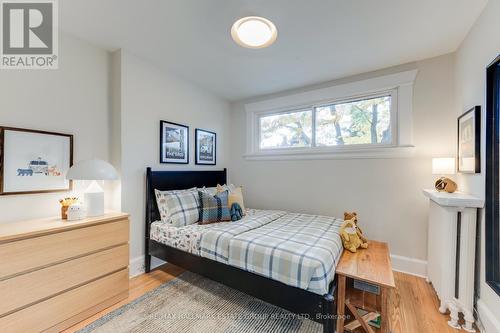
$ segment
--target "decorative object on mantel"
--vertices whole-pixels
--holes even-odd
[[[61,219],[68,219],[67,212],[69,207],[74,204],[78,202],[78,198],[74,197],[71,198],[67,197],[69,198],[60,199],[59,202],[61,205]]]
[[[189,127],[184,125],[164,121],[160,121],[160,163],[189,164]]]
[[[481,126],[481,106],[475,106],[475,107],[466,112],[458,118],[458,172],[463,173],[480,173],[480,148]]]
[[[435,189],[440,192],[444,191],[450,193],[454,193],[457,189],[457,184],[451,179],[443,176],[446,175],[450,175],[455,174],[455,158],[432,158],[432,174],[442,176],[435,183]]]
[[[454,181],[449,178],[445,177],[442,177],[436,181],[435,185],[435,189],[440,192],[446,191],[444,192],[452,193],[456,191],[457,189],[457,185]]]
[[[40,193],[67,191],[71,190],[71,182],[64,177],[67,171],[72,166],[73,152],[73,135],[26,129],[6,127],[0,127],[0,195]]]
[[[473,314],[474,292],[475,250],[477,209],[483,207],[484,200],[468,194],[457,192],[453,193],[439,192],[435,190],[423,190],[424,195],[430,199],[430,204],[428,230],[428,262],[427,281],[431,282],[440,300],[439,312],[444,313],[449,309],[451,318],[448,324],[452,327],[459,329],[459,312],[463,312],[465,323],[461,328],[470,332],[476,332],[473,328],[474,318]]]
[[[195,131],[195,164],[202,165],[216,165],[216,133],[196,128]]]
[[[95,159],[88,160],[84,160],[77,163],[71,167],[67,174],[67,178],[73,180],[88,180],[92,181],[91,183],[84,193],[84,203],[86,212],[88,217],[91,217],[104,215],[104,192],[101,186],[96,182],[103,180],[114,180],[118,179],[118,174],[114,167],[106,161]]]

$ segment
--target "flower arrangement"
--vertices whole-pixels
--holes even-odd
[[[67,219],[67,211],[69,207],[70,206],[78,202],[78,198],[74,197],[66,197],[68,198],[60,199],[59,202],[61,205],[61,218],[63,219]]]

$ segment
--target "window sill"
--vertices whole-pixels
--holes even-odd
[[[363,148],[321,149],[296,149],[284,150],[262,151],[254,153],[248,153],[242,156],[247,160],[251,161],[268,160],[316,160],[339,159],[381,159],[404,158],[408,158],[414,156],[415,146],[393,146],[395,147]]]

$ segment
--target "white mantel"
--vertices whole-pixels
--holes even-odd
[[[461,192],[448,193],[446,192],[439,192],[434,189],[424,189],[423,191],[424,195],[441,206],[461,208],[482,208],[484,205],[484,200],[480,198]]]
[[[459,312],[463,313],[466,324],[462,328],[470,332],[475,332],[472,326],[474,322],[473,311],[475,255],[476,225],[477,209],[484,207],[484,200],[462,192],[449,193],[426,189],[422,193],[430,199],[428,234],[428,282],[432,282],[433,286],[437,293],[441,303],[439,309],[443,314],[449,309],[451,320],[447,323],[456,329],[462,327],[458,324]]]

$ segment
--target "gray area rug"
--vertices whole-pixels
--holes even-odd
[[[315,333],[322,332],[322,326],[318,323],[295,315],[285,310],[190,272],[185,272],[175,279],[164,284],[152,291],[145,294],[134,301],[106,315],[100,319],[79,331],[78,333],[140,333],[147,332],[158,333],[168,332],[237,333],[260,333],[264,332],[281,333]]]

